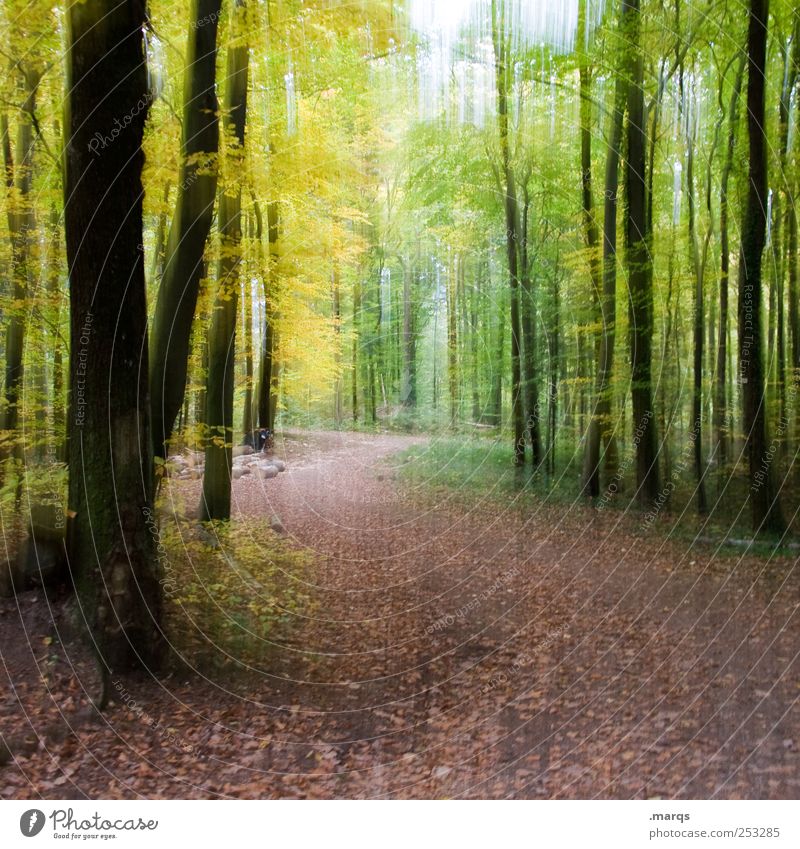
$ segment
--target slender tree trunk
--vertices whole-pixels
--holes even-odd
[[[505,345],[505,312],[506,308],[502,292],[498,294],[495,324],[496,330],[494,356],[491,360],[491,388],[490,423],[497,427],[502,426],[502,382],[504,367]]]
[[[448,331],[447,336],[448,366],[448,382],[450,401],[450,420],[451,426],[456,424],[458,417],[458,358],[457,349],[458,345],[457,330],[457,281],[461,273],[462,258],[456,254],[448,269],[446,290]]]
[[[357,278],[354,285],[353,304],[353,327],[352,350],[351,395],[352,418],[355,423],[359,420],[358,376],[360,362],[359,357],[359,350],[361,315],[361,281]]]
[[[414,326],[412,284],[415,278],[416,268],[410,259],[404,266],[403,293],[403,338],[402,342],[403,364],[401,396],[401,403],[406,407],[412,409],[416,407],[416,336]]]
[[[558,389],[560,349],[560,304],[558,280],[559,269],[557,256],[553,277],[552,294],[552,311],[551,330],[548,336],[549,358],[548,404],[547,469],[549,476],[555,476],[555,467],[557,439]]]
[[[592,162],[592,117],[593,107],[591,99],[592,73],[586,48],[586,8],[587,0],[579,0],[576,41],[579,55],[580,107],[580,136],[581,198],[584,238],[588,255],[590,277],[592,312],[592,324],[602,323],[603,275],[599,231],[594,209]],[[597,420],[597,411],[595,403],[590,419],[585,450],[583,475],[584,493],[591,496],[599,495],[599,482],[600,424]],[[600,334],[594,333],[594,353],[598,360],[598,371],[602,343]],[[583,332],[578,342],[583,342]],[[579,363],[583,352],[579,351]]]
[[[748,61],[747,112],[749,147],[749,175],[747,199],[743,217],[740,255],[738,312],[740,369],[743,401],[743,426],[750,481],[750,496],[755,531],[782,533],[785,527],[774,479],[772,456],[768,456],[769,441],[767,431],[761,316],[762,262],[766,231],[767,189],[767,143],[764,125],[765,117],[764,95],[769,0],[751,0],[750,6],[747,49]]]
[[[511,348],[512,370],[512,419],[514,431],[514,466],[523,466],[525,461],[525,438],[521,370],[521,334],[518,257],[518,229],[519,215],[514,174],[511,166],[508,137],[508,72],[506,59],[505,0],[492,0],[492,18],[495,67],[497,90],[497,113],[501,152],[506,232],[506,245],[510,285]]]
[[[622,74],[618,72],[615,84],[613,107],[610,117],[609,145],[606,160],[604,204],[601,316],[602,326],[599,349],[596,383],[596,398],[588,435],[584,465],[584,493],[595,498],[600,494],[600,453],[601,439],[605,447],[605,467],[615,475],[617,456],[611,405],[613,390],[612,384],[616,330],[617,228],[619,177],[624,113],[627,96],[627,84]]]
[[[343,403],[342,394],[343,388],[342,365],[341,330],[341,287],[338,266],[334,260],[332,272],[332,296],[333,318],[335,338],[335,354],[336,372],[334,388],[334,421],[337,428],[341,427],[343,416]]]
[[[50,212],[48,237],[49,247],[47,292],[53,325],[51,334],[53,354],[53,367],[51,401],[50,407],[52,418],[52,437],[56,447],[54,453],[58,461],[66,461],[65,404],[64,392],[63,351],[65,347],[60,333],[62,302],[63,298],[61,278],[63,264],[61,237],[61,217],[54,203]]]
[[[785,299],[785,279],[786,267],[792,263],[789,255],[791,219],[789,209],[794,203],[792,188],[792,177],[789,167],[789,128],[792,104],[792,92],[797,85],[800,69],[795,60],[800,54],[797,43],[800,38],[800,11],[796,10],[791,43],[793,49],[784,48],[784,62],[785,70],[779,105],[778,145],[779,153],[779,184],[776,188],[774,214],[775,223],[773,236],[774,258],[772,265],[775,271],[776,309],[776,339],[777,353],[776,362],[778,405],[777,425],[783,432],[786,413],[786,336],[784,303]],[[784,202],[787,210],[785,215],[781,212]]]
[[[5,430],[14,431],[19,427],[27,307],[26,306],[31,270],[31,253],[36,237],[36,223],[31,193],[33,174],[35,140],[33,125],[36,107],[36,100],[41,74],[39,70],[20,64],[24,80],[25,99],[20,113],[16,149],[16,161],[13,167],[13,191],[8,200],[12,263],[13,295],[14,304],[10,312],[6,335],[5,360],[5,410],[3,426]],[[6,167],[12,164],[9,157]]]
[[[794,175],[789,177],[787,188],[787,253],[788,277],[788,311],[790,354],[793,387],[797,387],[800,365],[800,311],[798,301],[800,294],[798,290],[798,263],[800,259],[798,252],[798,223],[796,206],[798,199],[798,187],[800,183],[800,175],[796,166]],[[795,9],[795,25],[793,33],[791,63],[791,76],[793,81],[789,88],[790,100],[794,91],[795,122],[800,122],[800,13]],[[796,127],[794,135],[794,151],[789,151],[795,162],[800,162],[800,134]]]
[[[523,191],[524,202],[518,240],[520,257],[520,286],[519,290],[520,308],[520,319],[524,354],[522,371],[525,389],[524,398],[527,412],[525,424],[526,435],[531,446],[532,464],[534,469],[539,468],[543,459],[540,407],[538,391],[538,376],[536,366],[537,361],[534,296],[528,256],[528,217],[530,202],[526,185]]]
[[[70,325],[69,508],[68,549],[70,568],[80,600],[81,615],[105,664],[115,669],[157,663],[163,643],[160,638],[161,592],[151,530],[153,471],[148,410],[147,320],[142,232],[142,138],[149,100],[143,38],[144,4],[114,0],[72,1],[68,3],[67,113],[65,149],[65,224],[70,287]],[[106,149],[94,153],[90,147],[97,134],[106,134],[122,115],[132,117],[127,126]]]
[[[155,455],[165,458],[175,420],[182,404],[185,391],[191,333],[203,267],[203,256],[212,221],[217,182],[219,138],[218,104],[215,81],[217,45],[217,23],[220,16],[221,0],[193,0],[189,29],[184,89],[183,130],[180,174],[175,212],[169,230],[164,271],[155,307],[150,382],[152,394],[151,413]]]
[[[263,223],[259,205],[254,197],[254,208],[256,212],[257,228],[256,236],[260,269],[259,273],[263,279],[265,311],[258,384],[258,424],[261,429],[273,430],[276,401],[276,331],[277,315],[276,308],[278,259],[277,250],[280,222],[278,207],[276,202],[269,203],[267,207],[268,249],[268,261],[265,267],[263,251]]]
[[[727,462],[730,433],[727,386],[728,378],[729,292],[729,267],[730,257],[729,234],[729,207],[728,194],[730,177],[733,169],[736,140],[736,132],[738,105],[742,87],[747,54],[743,53],[738,64],[727,113],[728,128],[726,154],[720,180],[720,238],[721,266],[719,288],[719,301],[720,315],[718,333],[715,411],[715,420],[714,424],[718,446],[719,466],[723,467]]]
[[[476,282],[470,293],[469,346],[470,376],[472,403],[471,419],[474,423],[478,423],[480,418],[479,379],[479,357],[478,346],[479,324],[478,315],[479,303],[482,292],[482,277],[483,263],[481,257],[478,264]]]
[[[703,514],[707,513],[707,509],[702,452],[702,389],[704,332],[705,328],[704,309],[703,263],[701,261],[696,230],[696,211],[694,177],[694,128],[690,116],[686,139],[686,187],[688,211],[688,237],[690,257],[694,278],[693,329],[693,375],[692,420],[690,435],[692,441],[694,470],[697,484],[698,513]],[[681,66],[680,77],[680,88],[684,90],[683,68]]]
[[[246,439],[251,438],[254,428],[253,416],[254,372],[252,335],[253,312],[252,307],[252,291],[250,277],[244,281],[243,291],[244,305],[244,330],[245,384],[245,392],[242,425],[243,433]]]
[[[233,399],[235,364],[235,343],[238,306],[239,275],[241,262],[241,184],[229,193],[221,193],[219,204],[220,259],[218,268],[219,288],[208,339],[208,354],[209,360],[206,403],[206,423],[207,427],[201,515],[203,520],[228,520],[230,516],[233,427]],[[240,169],[242,164],[247,110],[247,88],[249,57],[249,46],[241,42],[246,32],[246,13],[245,0],[236,0],[234,10],[233,39],[228,49],[224,114],[229,127],[228,154],[232,169]]]

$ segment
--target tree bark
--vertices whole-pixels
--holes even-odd
[[[241,184],[220,194],[219,205],[220,258],[218,266],[218,291],[208,339],[208,370],[206,404],[206,441],[201,516],[204,521],[217,520],[225,521],[230,518],[233,433],[233,400],[235,365],[235,347],[241,255]],[[244,41],[246,30],[245,0],[235,0],[231,42],[227,52],[225,112],[228,136],[228,152],[231,169],[240,169],[242,164],[247,110],[247,88],[249,61],[249,47]]]
[[[600,301],[602,328],[599,347],[596,386],[596,398],[588,435],[584,465],[584,493],[592,498],[600,495],[601,440],[605,446],[605,467],[616,474],[616,444],[611,414],[612,386],[615,342],[617,263],[617,222],[619,178],[624,113],[628,86],[622,74],[617,73],[612,111],[609,119],[610,127],[605,176],[603,236],[602,293]]]
[[[783,533],[785,526],[775,484],[767,430],[761,318],[762,280],[762,258],[766,234],[767,184],[767,140],[764,126],[765,114],[764,96],[769,0],[750,0],[747,51],[748,76],[747,97],[749,152],[749,177],[747,198],[743,216],[740,254],[738,315],[740,370],[743,404],[743,427],[749,467],[750,497],[755,532]]]
[[[217,184],[219,137],[219,108],[216,90],[217,23],[220,16],[221,0],[193,0],[188,39],[184,91],[183,126],[180,174],[175,212],[170,225],[163,276],[157,298],[153,323],[153,351],[150,374],[152,431],[156,456],[166,457],[175,420],[182,405],[185,390],[191,333],[203,267],[203,256],[212,221]]]
[[[409,260],[404,267],[403,294],[403,320],[402,361],[403,365],[401,395],[401,403],[406,407],[412,409],[416,407],[416,337],[414,325],[412,283],[415,278],[416,268],[413,261]]]
[[[512,418],[514,433],[514,466],[523,466],[525,461],[525,432],[523,408],[521,369],[521,327],[520,314],[518,252],[519,248],[518,231],[519,214],[514,175],[510,160],[508,136],[508,71],[506,59],[505,0],[492,0],[492,17],[493,39],[497,93],[497,113],[501,155],[502,183],[506,230],[506,246],[510,285],[511,350],[512,368]]]
[[[694,472],[697,486],[697,500],[698,512],[702,515],[707,513],[707,508],[702,451],[702,389],[704,332],[705,328],[704,309],[704,268],[701,260],[696,231],[696,212],[694,174],[694,129],[690,122],[686,135],[686,188],[688,212],[688,236],[690,259],[694,277],[693,330],[693,372],[692,423],[689,436],[692,441]],[[683,94],[684,86],[683,69],[681,65],[680,78],[680,86]]]
[[[638,500],[644,505],[655,501],[659,492],[656,421],[652,403],[652,359],[653,307],[651,244],[651,232],[648,212],[647,179],[647,119],[644,101],[640,0],[623,0],[624,31],[628,40],[628,72],[630,83],[628,90],[627,152],[625,166],[627,207],[626,212],[626,255],[629,277],[629,305],[631,368],[631,389],[633,413],[633,430],[636,449],[636,475]]]
[[[163,644],[160,638],[161,594],[152,533],[152,458],[149,424],[147,320],[142,232],[142,137],[149,102],[144,47],[144,5],[137,2],[71,0],[68,6],[67,112],[65,158],[65,225],[70,287],[70,331],[69,502],[68,555],[82,614],[105,665],[118,669],[157,663]],[[105,148],[94,152],[91,144],[99,136],[109,136],[123,115],[126,123]]]
[[[733,169],[736,140],[736,128],[739,103],[747,55],[743,53],[738,64],[727,112],[728,131],[725,159],[720,180],[720,242],[721,260],[719,288],[719,303],[720,315],[718,331],[716,389],[714,421],[720,467],[726,463],[728,455],[729,435],[727,382],[728,374],[729,260],[730,255],[729,238],[729,207],[728,194],[730,177]]]
[[[41,74],[38,69],[21,64],[20,68],[24,81],[24,102],[20,112],[16,148],[15,163],[7,154],[6,161],[7,178],[11,167],[13,187],[8,199],[8,213],[12,261],[13,305],[10,311],[6,335],[5,360],[5,404],[3,428],[12,432],[19,427],[21,393],[23,378],[23,360],[27,311],[26,306],[31,270],[31,249],[36,237],[36,221],[31,195],[35,143],[34,130],[36,100]]]

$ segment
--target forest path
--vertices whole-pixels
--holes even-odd
[[[59,761],[70,766],[55,795],[123,796],[344,797],[796,797],[800,789],[798,580],[789,562],[769,563],[769,578],[758,560],[720,560],[644,532],[615,512],[600,514],[584,506],[515,506],[486,494],[470,503],[458,494],[411,487],[398,471],[403,450],[418,444],[414,462],[425,463],[426,438],[304,431],[277,442],[275,455],[286,459],[288,470],[273,480],[245,477],[234,483],[235,510],[241,517],[277,514],[293,544],[314,553],[312,608],[292,626],[290,642],[276,649],[267,674],[241,681],[210,674],[206,681],[133,681],[130,686],[152,723],[118,705],[105,714],[107,725],[79,732]],[[48,756],[44,752],[23,762],[11,792],[23,792],[22,777],[46,767]]]

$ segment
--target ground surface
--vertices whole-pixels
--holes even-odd
[[[243,479],[234,483],[235,509],[244,516],[277,515],[291,541],[314,552],[309,606],[258,673],[115,679],[117,697],[102,717],[86,717],[78,684],[47,667],[49,620],[47,601],[36,592],[0,605],[0,641],[5,671],[0,723],[16,754],[0,771],[0,795],[7,797],[426,797],[640,798],[647,797],[796,798],[800,792],[800,632],[798,578],[790,560],[714,559],[711,552],[668,541],[611,511],[602,514],[587,507],[521,507],[491,496],[435,500],[429,488],[406,484],[397,454],[417,443],[416,462],[425,463],[424,440],[409,437],[314,433],[279,441],[275,453],[286,458],[288,470],[273,480]],[[189,481],[172,490],[191,502],[199,484]],[[59,662],[80,661],[79,651]]]

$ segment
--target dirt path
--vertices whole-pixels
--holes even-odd
[[[315,554],[311,615],[296,622],[289,642],[277,648],[270,669],[256,680],[133,680],[128,685],[146,714],[121,700],[98,721],[0,771],[0,793],[6,796],[349,797],[796,797],[800,791],[800,660],[799,582],[790,562],[718,559],[619,523],[617,514],[543,506],[525,509],[488,500],[472,504],[438,503],[399,480],[396,454],[418,440],[403,437],[316,433],[283,440],[275,447],[289,469],[274,480],[243,478],[234,484],[235,509],[242,515],[277,515],[291,540]],[[3,607],[2,649],[9,644],[16,608]],[[42,617],[23,610],[34,645]],[[4,728],[21,718],[5,701]],[[197,484],[184,484],[183,495],[195,498]],[[12,681],[24,673],[9,666]]]

